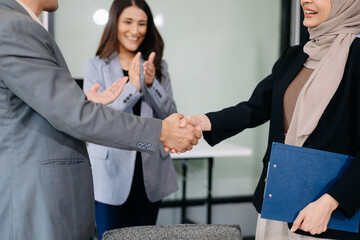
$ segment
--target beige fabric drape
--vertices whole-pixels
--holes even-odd
[[[289,230],[286,222],[275,221],[273,220],[262,219],[259,213],[258,217],[255,240],[260,240],[321,240],[331,240],[329,239],[319,238],[306,236],[294,233]]]

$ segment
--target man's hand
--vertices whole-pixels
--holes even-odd
[[[314,235],[315,234],[319,234],[325,232],[332,213],[338,206],[339,204],[335,199],[328,194],[324,194],[323,196],[316,201],[311,203],[304,208],[299,214],[295,220],[291,229],[292,232],[295,232],[298,228],[304,231],[309,232]]]
[[[160,137],[160,142],[162,142],[164,146],[166,146],[171,149],[172,149],[178,153],[187,151],[192,149],[193,145],[197,145],[198,139],[202,137],[201,131],[189,124],[184,127],[180,127],[180,120],[185,116],[176,113],[171,115],[162,121],[162,131]]]
[[[128,77],[124,77],[119,79],[114,83],[107,89],[102,92],[97,92],[101,86],[97,83],[94,85],[85,93],[88,100],[92,101],[96,103],[101,103],[107,105],[111,103],[117,99],[123,90],[126,83],[128,79]]]

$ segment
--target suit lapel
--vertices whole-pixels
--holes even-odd
[[[27,12],[19,3],[14,0],[0,0],[0,6],[4,6],[13,10],[27,16],[31,17]]]
[[[105,60],[106,62],[105,69],[106,81],[111,84],[118,79],[124,77],[123,71],[117,52],[115,52],[110,56],[110,60]],[[142,66],[144,62],[143,58],[141,56],[140,62],[141,70],[140,70],[142,85],[143,83],[143,68]]]
[[[293,80],[302,68],[304,63],[309,56],[303,52],[302,47],[298,54],[293,54],[293,57],[290,57],[284,60],[285,63],[281,70],[278,74],[279,81],[274,91],[278,94],[274,94],[274,102],[273,100],[274,105],[273,109],[274,113],[279,122],[276,125],[277,130],[284,138],[284,130],[283,107],[283,100],[285,92],[289,85]]]
[[[284,70],[286,70],[281,74],[280,78],[281,78],[279,87],[281,88],[281,93],[279,96],[281,95],[283,97],[286,90],[289,85],[293,80],[302,68],[308,56],[303,52],[302,52],[297,55],[296,58],[286,60],[291,64],[288,64]]]
[[[0,6],[4,6],[15,11],[27,16],[31,18],[31,17],[28,13],[17,1],[13,0],[0,0]],[[51,40],[50,41],[52,44],[53,51],[56,59],[57,59],[59,65],[65,69],[69,72],[69,70],[66,63],[64,58],[58,46],[50,33],[48,35]]]
[[[104,71],[104,88],[106,88],[112,84],[115,81],[120,78],[124,77],[124,76],[120,62],[117,52],[114,52],[110,57],[108,61],[106,58],[105,62]]]
[[[108,75],[109,79],[113,81],[119,78],[125,77],[124,76],[121,64],[118,56],[118,52],[114,52],[110,57],[110,60],[106,62],[107,63],[106,68]],[[144,62],[143,58],[141,56],[140,60],[141,72],[140,70],[141,75],[141,79],[143,79],[143,70],[142,66]]]

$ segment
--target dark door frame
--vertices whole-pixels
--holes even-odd
[[[281,19],[281,30],[280,51],[282,52],[290,46],[300,44],[305,42],[309,39],[309,35],[306,27],[304,27],[302,23],[304,19],[304,16],[301,7],[296,6],[295,4],[300,4],[300,0],[282,0],[281,5],[281,13],[282,11]],[[296,36],[291,35],[297,35]]]

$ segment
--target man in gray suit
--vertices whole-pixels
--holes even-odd
[[[8,240],[89,240],[94,230],[94,200],[91,171],[85,141],[122,149],[151,152],[158,148],[159,140],[166,146],[179,152],[189,151],[201,136],[199,131],[190,126],[179,128],[180,115],[173,115],[163,121],[156,119],[143,119],[111,109],[101,104],[96,104],[88,100],[82,91],[71,77],[62,55],[52,36],[38,23],[37,17],[43,10],[52,11],[56,10],[58,5],[57,0],[0,0],[0,172],[0,238]]]

